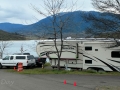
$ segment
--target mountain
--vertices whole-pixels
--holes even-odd
[[[0,29],[5,31],[8,32],[17,32],[19,29],[20,28],[24,27],[25,25],[18,24],[6,23],[0,23]]]
[[[24,36],[17,33],[9,33],[5,31],[1,30],[0,31],[0,40],[25,40],[26,38]]]
[[[67,19],[65,18],[69,17],[69,21],[67,23],[67,28],[64,29],[64,33],[68,34],[69,33],[78,33],[83,32],[83,34],[85,30],[89,27],[94,27],[92,26],[93,22],[91,21],[87,21],[86,23],[86,17],[83,16],[88,16],[89,14],[93,14],[93,15],[98,17],[98,18],[100,17],[102,13],[93,11],[88,11],[90,12],[84,11],[75,11],[73,12],[67,12],[58,14],[58,16],[61,16],[62,18],[63,19]],[[12,32],[16,33],[15,32],[25,35],[30,35],[34,34],[41,35],[45,30],[47,31],[48,29],[50,33],[51,28],[47,28],[47,27],[51,27],[52,25],[51,21],[49,21],[53,19],[52,16],[48,16],[50,17],[47,17],[37,22],[30,25],[13,24],[9,23],[0,23],[0,29],[1,29],[8,32]],[[108,14],[108,15],[104,17],[108,18],[110,18],[112,17]],[[58,17],[56,18],[58,22],[57,23],[60,21]]]

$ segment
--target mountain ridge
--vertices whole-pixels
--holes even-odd
[[[45,27],[43,26],[51,26],[51,23],[49,19],[53,18],[51,17],[53,16],[49,16],[45,18],[40,20],[40,21],[37,22],[29,25],[16,24],[6,23],[8,24],[4,23],[0,23],[0,29],[5,30],[3,31],[11,32],[15,33],[15,32],[25,35],[37,34],[41,34],[45,29],[44,29]],[[105,13],[102,13],[94,11],[76,11],[72,12],[64,12],[59,14],[63,16],[63,18],[64,18],[70,15],[71,14],[72,14],[70,19],[72,20],[68,23],[70,24],[69,27],[64,33],[69,33],[73,32],[78,33],[84,32],[87,28],[88,27],[92,27],[92,23],[94,22],[90,21],[86,22],[84,16],[85,15],[93,14],[94,15],[98,17],[98,18],[103,14]],[[75,25],[74,27],[73,23],[77,23],[76,27]],[[110,18],[109,16],[108,18]]]

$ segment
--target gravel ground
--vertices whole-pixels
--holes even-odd
[[[38,89],[43,90],[120,90],[120,76],[106,75],[72,75],[56,74],[52,74],[46,75],[48,74],[42,75],[23,75],[9,72],[5,71],[8,69],[1,69],[0,72],[0,90],[40,90]],[[45,68],[49,69],[53,69],[50,67],[45,67]],[[64,82],[66,79],[66,84],[64,84]],[[76,84],[76,86],[74,86],[74,81]]]

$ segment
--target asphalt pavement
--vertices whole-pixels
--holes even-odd
[[[26,75],[14,73],[8,72],[6,70],[2,69],[1,71],[0,69],[0,90],[94,90],[98,87],[103,86],[120,86],[120,76],[113,76],[97,75],[64,75],[58,74],[52,75],[54,74],[46,75],[28,75],[28,74]],[[66,85],[64,81],[66,80]],[[76,87],[75,85],[76,82]]]

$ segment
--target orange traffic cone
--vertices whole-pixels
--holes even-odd
[[[64,84],[66,84],[66,80],[64,80]]]
[[[76,86],[77,86],[76,82],[75,81],[73,85]]]

